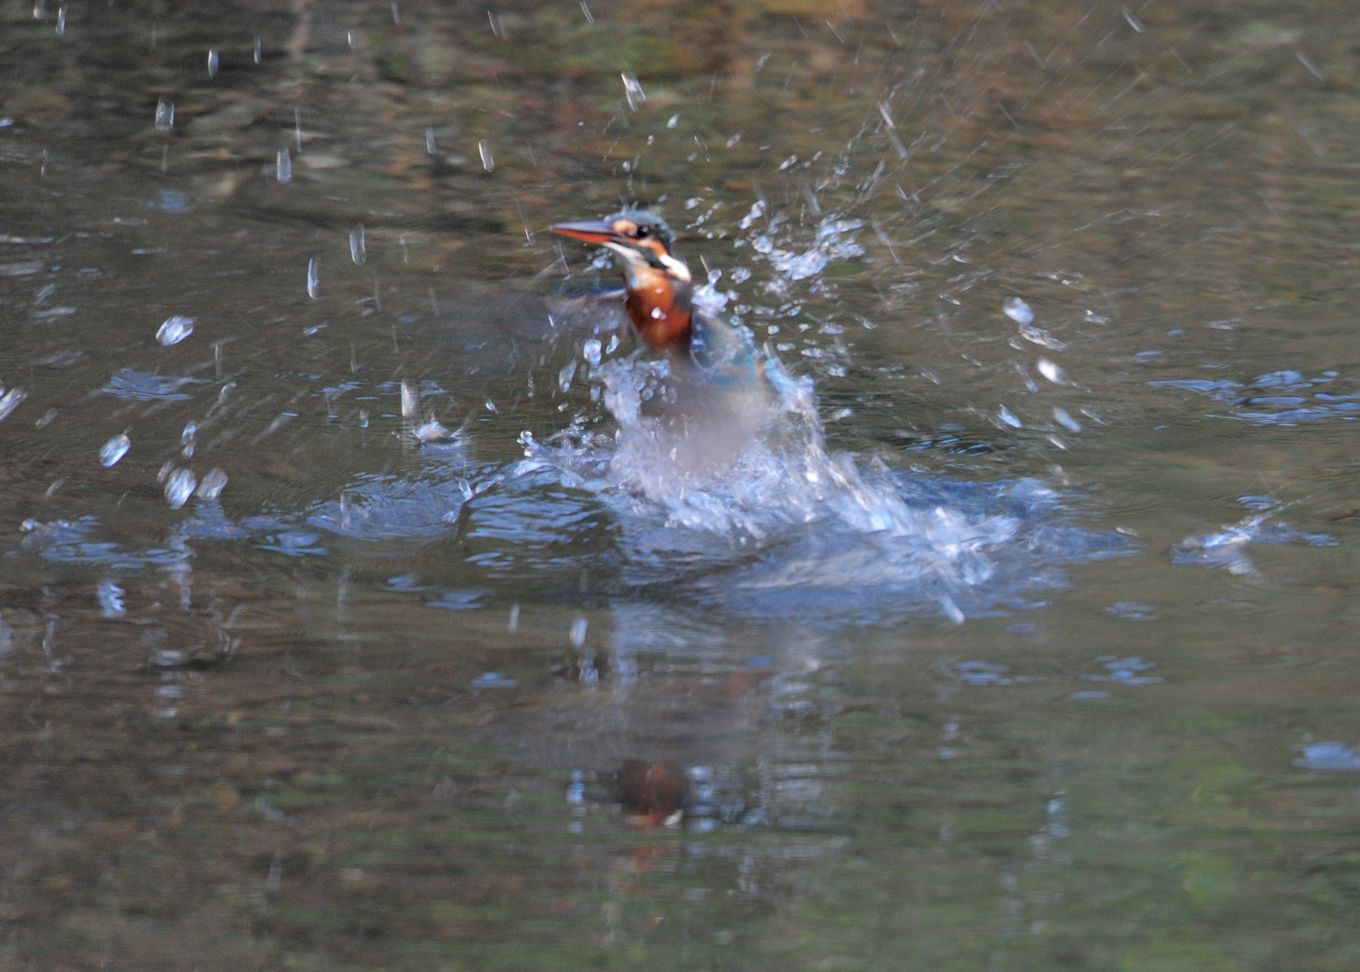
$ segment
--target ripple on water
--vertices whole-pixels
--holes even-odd
[[[1248,382],[1220,379],[1182,379],[1149,381],[1150,386],[1175,388],[1201,394],[1230,406],[1232,417],[1249,421],[1258,425],[1290,427],[1301,424],[1333,419],[1354,420],[1360,417],[1360,391],[1355,378],[1345,378],[1339,372],[1330,370],[1311,378],[1296,370],[1286,369],[1260,375]]]

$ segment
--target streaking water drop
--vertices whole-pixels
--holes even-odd
[[[319,259],[314,256],[309,259],[307,273],[307,293],[310,298],[316,299],[318,295],[319,279]]]
[[[1082,431],[1083,427],[1080,422],[1073,418],[1066,410],[1056,406],[1053,410],[1053,416],[1056,421],[1065,428],[1072,432],[1077,433]]]
[[[478,141],[478,151],[484,169],[488,174],[495,170],[496,164],[488,143],[485,139]]]
[[[571,646],[576,649],[580,649],[584,645],[588,624],[586,617],[578,616],[572,622],[569,633],[569,638]]]
[[[1018,429],[1022,428],[1023,424],[1020,419],[1005,406],[1001,404],[998,408],[997,416],[1000,421],[1009,426]]]
[[[97,596],[101,610],[101,615],[105,618],[116,618],[124,616],[126,611],[123,601],[126,592],[115,581],[108,579],[100,580],[97,586]]]
[[[166,479],[164,490],[164,494],[172,509],[178,509],[184,506],[193,493],[197,486],[197,479],[192,470],[185,468],[172,470]]]
[[[283,148],[278,151],[276,158],[276,177],[278,182],[282,184],[287,184],[291,182],[292,176],[291,156],[288,148]]]
[[[27,391],[16,387],[11,389],[0,397],[0,422],[8,417],[27,397]]]
[[[646,101],[647,97],[638,79],[632,73],[624,72],[621,76],[625,90],[625,96],[630,110],[636,111],[641,103]]]
[[[219,65],[219,57],[218,52],[214,49],[209,49],[207,56],[207,68],[209,78],[215,78],[217,74]]]
[[[1068,384],[1066,373],[1063,368],[1047,358],[1040,358],[1037,363],[1036,367],[1040,374],[1046,379],[1055,384]]]
[[[1035,315],[1031,307],[1021,298],[1013,296],[1006,298],[1003,307],[1003,311],[1008,318],[1022,325],[1029,325],[1035,320]]]
[[[354,263],[361,266],[366,262],[366,252],[365,229],[363,224],[357,224],[349,233],[350,254]]]
[[[99,453],[101,465],[107,468],[114,466],[123,458],[130,449],[131,445],[130,437],[124,432],[109,439],[101,448]]]
[[[163,346],[173,346],[183,341],[193,333],[195,320],[186,316],[178,315],[173,315],[162,323],[158,329],[156,336],[157,341]]]
[[[173,129],[175,108],[174,103],[168,101],[163,97],[158,99],[155,114],[155,126],[158,130],[167,131]]]
[[[228,482],[228,475],[221,468],[214,468],[205,475],[197,487],[197,496],[201,499],[210,501],[218,498]]]

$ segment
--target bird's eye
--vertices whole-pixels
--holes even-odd
[[[639,225],[636,230],[636,238],[640,239],[644,239],[650,236],[652,232],[651,228],[646,225]]]

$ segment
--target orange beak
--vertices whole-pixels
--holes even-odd
[[[613,241],[622,241],[609,223],[601,220],[563,223],[553,225],[549,228],[554,233],[598,245]]]

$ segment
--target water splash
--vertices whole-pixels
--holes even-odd
[[[872,621],[900,613],[935,613],[957,623],[1002,605],[1019,606],[1035,591],[1062,585],[1056,564],[1129,551],[1125,541],[1059,524],[1062,499],[1036,480],[971,485],[909,476],[879,460],[828,450],[810,378],[794,378],[773,358],[765,363],[772,401],[762,413],[745,400],[721,402],[710,415],[689,406],[679,421],[670,409],[686,396],[663,361],[608,360],[588,372],[616,426],[605,434],[583,419],[543,444],[524,434],[525,460],[506,472],[507,482],[528,481],[554,470],[561,484],[593,494],[610,509],[620,529],[628,583],[673,594],[680,593],[742,613],[816,615]]]
[[[1238,522],[1209,533],[1189,537],[1175,544],[1169,553],[1173,564],[1206,566],[1225,569],[1231,574],[1243,576],[1255,576],[1257,571],[1248,554],[1249,545],[1259,543],[1273,544],[1302,543],[1316,547],[1336,545],[1336,541],[1327,534],[1305,534],[1284,522],[1272,522],[1275,510],[1249,516]]]

